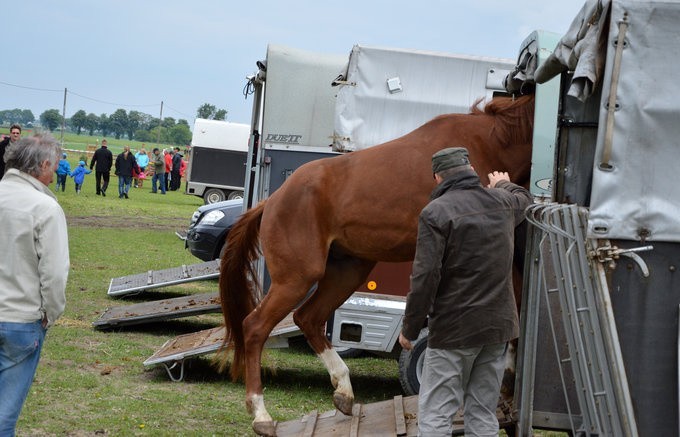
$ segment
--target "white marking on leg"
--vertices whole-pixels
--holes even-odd
[[[272,419],[265,407],[263,395],[251,395],[248,400],[248,407],[249,411],[254,417],[254,422],[271,422]]]
[[[341,358],[334,349],[330,348],[323,351],[318,356],[325,366],[330,375],[331,381],[336,393],[340,393],[346,396],[350,399],[354,399],[353,392],[349,376],[349,369]]]
[[[512,371],[514,375],[515,370],[516,360],[516,350],[512,342],[509,342],[507,350],[505,356],[505,366],[506,370]]]

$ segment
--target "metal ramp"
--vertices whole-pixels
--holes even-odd
[[[177,267],[161,270],[150,270],[145,273],[138,274],[115,278],[112,277],[107,294],[110,296],[120,296],[140,292],[146,290],[201,280],[213,279],[219,277],[220,260],[218,259],[212,261],[189,265],[184,265]]]
[[[622,357],[604,269],[602,262],[608,262],[618,255],[636,256],[607,246],[598,246],[598,240],[589,240],[586,236],[588,209],[574,205],[552,204],[535,204],[527,210],[527,220],[540,231],[540,244],[549,248],[550,256],[545,260],[541,258],[538,267],[542,272],[547,268],[554,268],[554,276],[558,278],[555,288],[542,287],[542,292],[530,302],[538,306],[538,299],[557,300],[560,309],[557,314],[549,311],[549,317],[566,399],[566,385],[575,384],[579,412],[581,412],[580,423],[572,422],[571,427],[574,435],[591,436],[637,436],[635,418]],[[563,324],[567,340],[568,354],[560,356],[554,326],[557,322]],[[535,361],[536,349],[534,344],[533,350],[525,352],[524,360]],[[531,418],[524,415],[519,421],[526,427],[531,424]],[[567,365],[573,374],[573,380],[566,380]],[[531,405],[531,400],[527,398],[522,401],[522,406]],[[528,309],[529,313],[537,313],[537,309]],[[570,411],[576,411],[576,406],[571,406]],[[540,277],[550,273],[539,273]]]
[[[355,404],[351,416],[343,414],[336,410],[320,413],[314,411],[297,420],[278,423],[276,427],[276,435],[280,437],[305,436],[315,437],[338,436],[418,436],[417,426],[418,396],[412,396],[406,397],[396,396],[391,400],[365,404]],[[497,416],[501,429],[513,425],[510,404],[500,403],[497,409]],[[464,429],[463,418],[460,410],[454,418],[454,427],[452,435],[464,435]]]
[[[219,293],[206,293],[175,298],[109,308],[92,324],[95,329],[105,329],[166,320],[208,313],[217,313],[221,312]]]
[[[147,368],[163,365],[171,380],[176,382],[184,379],[185,360],[199,356],[216,352],[221,348],[225,338],[225,330],[222,326],[175,337],[167,342],[156,352],[142,363]],[[291,313],[278,324],[272,331],[264,347],[273,348],[288,347],[288,338],[302,334],[295,324]]]

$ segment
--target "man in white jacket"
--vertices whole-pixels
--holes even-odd
[[[69,268],[69,256],[66,220],[62,209],[48,186],[52,181],[61,153],[60,145],[49,135],[35,135],[11,144],[5,152],[6,172],[0,184],[0,246],[3,252],[0,259],[0,436],[14,436],[16,423],[34,377],[46,331],[62,315],[65,305],[65,290]]]

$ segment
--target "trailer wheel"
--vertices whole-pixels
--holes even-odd
[[[226,200],[226,197],[224,191],[214,188],[210,188],[204,192],[203,198],[206,204],[210,204]]]
[[[239,199],[243,199],[244,197],[244,192],[242,191],[232,191],[228,194],[227,199],[230,200]]]
[[[335,350],[341,358],[345,359],[346,358],[355,358],[360,356],[363,355],[364,351],[365,350],[347,347],[334,347]]]
[[[413,343],[413,349],[410,351],[403,349],[400,354],[399,359],[399,378],[403,390],[406,395],[418,395],[420,387],[420,381],[423,369],[425,355],[425,351],[427,346],[427,337],[429,332],[428,328],[423,328],[419,334],[418,338]]]

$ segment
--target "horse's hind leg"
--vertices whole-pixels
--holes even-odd
[[[267,411],[264,402],[261,375],[261,356],[264,345],[274,327],[290,313],[293,309],[304,297],[307,290],[312,286],[313,280],[308,283],[291,283],[283,284],[273,281],[268,292],[257,308],[246,317],[243,322],[245,353],[245,363],[246,405],[248,410],[254,417],[252,425],[255,432],[260,435],[271,436],[275,435],[275,423]]]
[[[317,290],[294,314],[295,323],[303,332],[309,344],[324,364],[329,373],[332,384],[335,389],[333,400],[335,407],[345,414],[351,415],[354,397],[349,375],[349,370],[344,362],[333,348],[325,335],[325,325],[332,312],[346,300],[366,278],[375,264],[374,262],[361,260],[354,258],[329,259],[324,277],[319,281]]]

